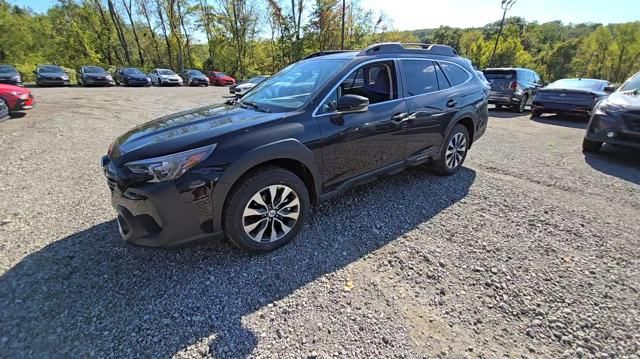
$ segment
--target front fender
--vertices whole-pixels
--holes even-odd
[[[213,225],[215,231],[222,231],[222,216],[226,199],[233,185],[246,173],[252,169],[264,163],[274,160],[282,159],[293,160],[300,162],[308,169],[312,176],[316,195],[321,193],[322,178],[319,168],[310,149],[296,139],[290,138],[261,146],[249,151],[226,168],[214,187],[212,195],[213,203]]]

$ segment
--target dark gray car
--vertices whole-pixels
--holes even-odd
[[[491,87],[489,99],[489,104],[494,104],[498,109],[507,106],[518,112],[523,112],[526,106],[531,104],[538,88],[543,86],[541,78],[535,71],[524,68],[491,68],[483,70],[483,72]]]

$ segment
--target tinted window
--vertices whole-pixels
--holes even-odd
[[[102,68],[97,66],[87,66],[82,68],[84,73],[88,73],[101,74],[105,72],[106,71]]]
[[[510,80],[515,79],[515,71],[511,70],[485,70],[484,73],[485,77],[489,80]]]
[[[469,77],[468,73],[460,67],[456,65],[449,63],[443,62],[439,63],[447,78],[452,86],[456,86],[461,84],[467,81]]]
[[[11,66],[7,65],[0,65],[0,73],[7,74],[13,74],[18,72]]]
[[[451,86],[442,69],[439,64],[436,63],[436,72],[439,88],[441,90],[447,89],[447,88],[451,87]]]
[[[38,68],[38,72],[41,73],[63,73],[63,72],[62,68],[55,66],[43,66]]]
[[[173,71],[164,69],[158,69],[157,72],[158,73],[162,75],[175,75],[175,73]]]
[[[412,96],[434,92],[438,90],[438,81],[436,75],[436,70],[432,61],[414,60],[404,60],[400,62],[400,64],[405,75],[407,95]]]

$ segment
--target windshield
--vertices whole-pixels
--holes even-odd
[[[158,69],[157,72],[161,75],[175,75],[175,73],[173,71],[164,69]]]
[[[188,73],[189,75],[196,76],[204,76],[200,71],[194,70],[189,70]]]
[[[11,66],[7,65],[0,65],[0,73],[7,74],[14,74],[18,72]]]
[[[492,70],[490,71],[484,71],[484,76],[485,76],[487,80],[510,80],[515,79],[515,72],[511,70]]]
[[[258,83],[265,80],[267,78],[263,76],[255,76],[257,77],[253,77],[247,80],[248,83]]]
[[[126,68],[122,70],[123,75],[124,74],[131,75],[141,75],[141,76],[145,75],[144,73],[139,70],[135,68]]]
[[[60,67],[54,66],[42,66],[38,68],[38,73],[63,73],[63,71]]]
[[[227,74],[220,72],[216,73],[215,72],[215,77],[226,77],[227,75]]]
[[[102,68],[97,66],[87,66],[85,67],[84,68],[84,73],[97,74],[101,74],[105,72],[106,71]]]
[[[640,91],[640,72],[636,74],[627,81],[619,90],[620,91]]]
[[[601,80],[587,79],[563,79],[554,82],[547,86],[548,89],[577,89],[593,91],[602,91],[606,86],[606,82]]]
[[[304,61],[292,64],[273,76],[257,85],[251,92],[242,99],[242,103],[250,102],[270,109],[274,111],[287,111],[299,108],[310,98],[312,94],[322,86],[343,67],[347,60],[328,60],[318,60]]]

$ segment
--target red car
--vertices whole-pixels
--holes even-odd
[[[206,74],[210,81],[210,84],[217,86],[225,86],[234,85],[237,81],[232,77],[228,75],[223,72],[215,71],[210,71]]]
[[[30,89],[17,86],[0,84],[0,101],[4,101],[10,113],[14,112],[27,110],[33,108],[35,100]]]

